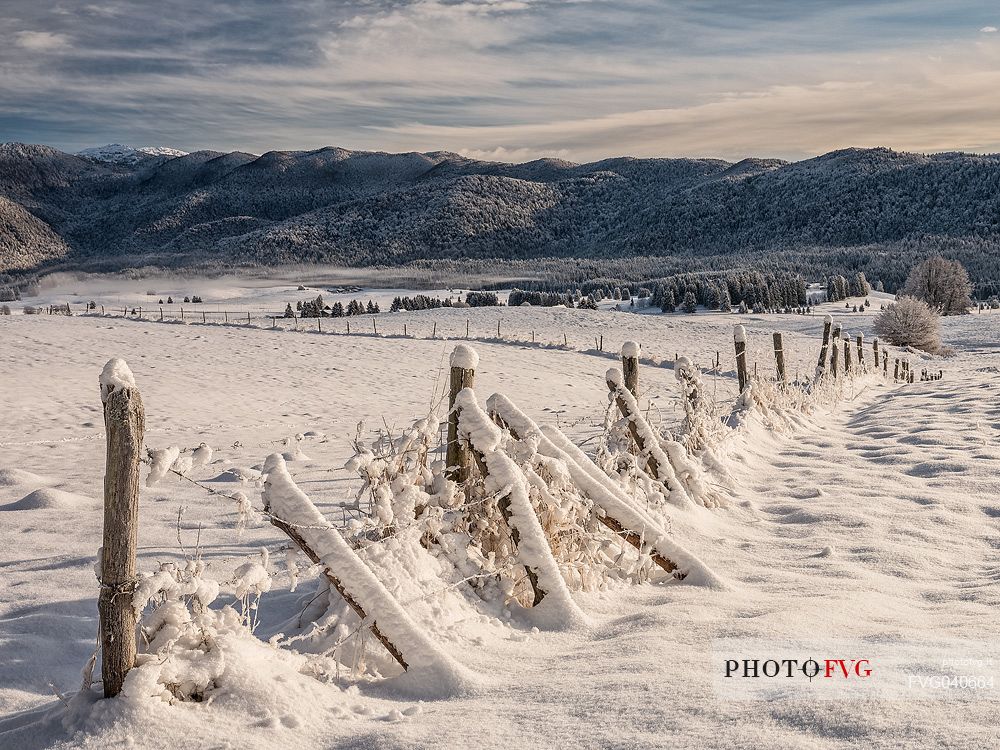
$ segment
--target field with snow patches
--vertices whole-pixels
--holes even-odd
[[[772,332],[782,331],[789,379],[809,380],[815,367],[825,313],[870,342],[878,295],[866,314],[822,304],[813,315],[633,314],[627,311],[514,308],[447,309],[376,316],[380,335],[368,334],[371,316],[352,319],[366,334],[346,336],[344,319],[272,326],[258,314],[313,295],[290,287],[238,287],[209,281],[156,290],[156,296],[203,294],[207,308],[251,311],[251,325],[185,324],[85,315],[0,316],[0,748],[544,747],[996,747],[1000,684],[991,690],[829,698],[809,687],[757,701],[721,682],[717,654],[722,639],[841,641],[873,662],[904,641],[932,651],[946,643],[974,643],[998,660],[997,616],[1000,605],[1000,318],[995,312],[942,320],[945,341],[956,353],[946,358],[908,355],[919,381],[905,385],[888,378],[870,374],[851,379],[815,401],[797,400],[762,385],[758,403],[736,399],[733,323],[747,329],[749,360],[762,380],[773,378]],[[473,579],[462,551],[421,547],[418,524],[370,545],[359,554],[445,661],[404,675],[363,627],[354,627],[316,565],[285,551],[289,537],[232,499],[239,491],[259,511],[264,468],[273,502],[292,502],[296,484],[337,527],[345,526],[363,481],[344,465],[380,428],[396,436],[430,411],[447,384],[449,356],[468,326],[479,359],[474,388],[481,404],[500,391],[544,429],[555,427],[592,456],[606,440],[607,372],[626,340],[641,344],[639,406],[654,430],[679,435],[685,416],[673,362],[678,353],[702,368],[703,394],[728,419],[692,457],[701,490],[681,489],[697,502],[678,502],[645,486],[643,510],[668,532],[663,544],[696,557],[684,582],[657,573],[625,545],[617,561],[630,575],[582,571],[569,600],[551,596],[545,618]],[[171,474],[141,491],[138,568],[145,574],[198,557],[200,578],[220,583],[207,647],[184,650],[181,636],[145,658],[117,699],[96,701],[94,689],[75,696],[97,636],[95,560],[101,541],[105,438],[98,376],[111,357],[127,360],[145,404],[147,448],[212,449],[181,453],[190,482]],[[143,304],[147,281],[78,290],[101,305]],[[168,700],[169,669],[185,679],[210,672],[211,686],[194,701]],[[219,613],[239,611],[257,598],[254,637]],[[29,305],[73,301],[67,287],[47,290]],[[170,629],[184,604],[162,605],[159,626]],[[399,292],[380,290],[342,296],[385,303]],[[919,382],[922,368],[944,372],[941,380]],[[579,620],[560,628],[558,614]]]

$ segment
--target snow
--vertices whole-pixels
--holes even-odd
[[[705,396],[728,414],[736,398],[732,325],[738,320],[746,332],[748,361],[764,377],[773,375],[772,331],[782,330],[789,381],[813,376],[826,313],[842,328],[872,336],[873,311],[854,313],[841,302],[822,306],[812,316],[633,313],[530,308],[440,310],[379,316],[380,335],[344,335],[344,321],[324,321],[323,336],[254,319],[254,326],[171,325],[109,317],[13,316],[0,319],[4,367],[0,403],[0,509],[47,488],[88,500],[0,513],[0,748],[183,747],[478,747],[898,747],[995,744],[995,701],[986,696],[941,700],[727,700],[715,692],[711,655],[722,639],[842,638],[878,659],[893,642],[915,640],[931,648],[953,640],[990,644],[996,636],[1000,437],[995,407],[1000,399],[1000,315],[992,311],[942,320],[944,338],[956,355],[921,360],[893,346],[888,354],[944,373],[943,380],[901,385],[873,376],[838,381],[839,396],[805,413],[753,408],[725,440],[691,459],[726,504],[643,507],[593,460],[608,394],[605,375],[627,340],[642,344],[640,412],[656,433],[678,434],[685,416],[675,375],[688,361],[701,372]],[[180,599],[148,604],[143,618],[155,641],[121,700],[105,701],[83,692],[70,714],[52,690],[73,702],[97,632],[94,552],[100,544],[104,445],[102,410],[93,381],[115,351],[133,368],[147,411],[146,446],[212,446],[212,457],[188,475],[202,484],[243,468],[242,481],[209,485],[243,490],[245,511],[262,507],[255,466],[297,434],[306,459],[285,468],[326,520],[340,528],[362,480],[340,468],[353,454],[356,434],[369,447],[373,428],[387,425],[395,439],[440,397],[452,348],[464,339],[467,320],[478,355],[476,398],[500,392],[537,428],[538,454],[563,461],[588,496],[647,528],[689,575],[571,593],[588,627],[532,632],[530,619],[480,599],[419,543],[419,525],[390,544],[374,543],[356,553],[440,651],[477,677],[475,691],[434,701],[409,684],[369,634],[358,671],[320,653],[340,636],[318,632],[313,650],[287,643],[328,610],[317,569],[299,554],[296,592],[283,560],[288,539],[265,520],[241,525],[240,503],[169,476],[141,492],[138,565],[145,578],[171,562],[179,572],[200,550],[206,579],[222,584],[201,621]],[[214,279],[170,282],[182,292],[215,289],[254,311],[308,296],[288,284],[234,285]],[[262,546],[270,551],[270,590],[260,595],[253,634],[244,627],[233,581],[241,565],[257,563]],[[218,636],[216,650],[185,646],[164,664],[158,650],[176,634],[187,644],[202,624]],[[209,702],[170,702],[164,680],[214,685]],[[108,299],[144,299],[144,288],[161,282],[103,283]],[[500,318],[506,340],[495,339]]]
[[[464,344],[459,344],[453,349],[449,359],[450,367],[454,368],[469,369],[474,370],[478,367],[479,357],[473,348]]]
[[[120,358],[112,358],[104,366],[99,378],[102,401],[106,402],[112,393],[117,390],[136,387],[135,379],[126,362]]]
[[[110,144],[102,146],[92,147],[81,150],[76,155],[105,162],[127,164],[135,164],[141,162],[143,157],[154,156],[163,156],[171,158],[187,155],[187,152],[163,146],[155,146],[135,147],[122,144]]]
[[[746,331],[743,325],[734,325],[734,341],[738,343],[745,343],[747,339],[746,338]]]
[[[640,355],[640,345],[634,341],[626,341],[622,346],[621,353],[622,357],[629,358],[638,358]]]
[[[418,627],[379,579],[351,549],[340,535],[320,513],[306,495],[294,484],[281,454],[271,454],[263,467],[266,478],[262,495],[265,510],[295,530],[316,554],[326,569],[339,579],[347,592],[364,610],[367,617],[400,652],[408,667],[405,674],[395,681],[409,693],[424,697],[437,698],[463,695],[475,691],[477,679],[470,671],[452,659]]]

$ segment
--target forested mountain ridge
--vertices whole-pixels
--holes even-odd
[[[631,256],[752,257],[761,260],[799,248],[814,255],[823,248],[872,248],[958,242],[974,278],[993,272],[1000,235],[1000,156],[961,154],[918,155],[882,149],[846,149],[796,163],[752,158],[734,164],[714,159],[610,159],[582,165],[547,158],[518,165],[478,161],[447,152],[389,154],[330,148],[300,152],[276,151],[261,155],[202,151],[175,157],[153,155],[134,164],[104,162],[29,144],[4,144],[0,146],[0,272],[76,269],[109,270],[147,265],[174,267],[328,262],[351,265],[397,264],[416,260],[567,257],[613,260]]]

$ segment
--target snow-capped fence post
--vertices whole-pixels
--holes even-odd
[[[126,674],[134,666],[136,655],[136,615],[132,602],[137,573],[136,558],[141,455],[145,422],[143,403],[131,372],[123,360],[115,358],[106,364],[100,378],[101,393],[106,431],[106,467],[104,481],[104,516],[103,543],[100,561],[100,592],[98,604],[102,655],[102,678],[105,697],[112,697],[120,693]]]
[[[639,383],[639,360],[640,348],[639,344],[633,341],[627,341],[623,346],[621,351],[624,381],[625,386],[637,400],[639,395],[638,387]]]
[[[883,376],[887,378],[888,370],[888,351],[883,348],[882,357],[882,362]]]
[[[859,371],[864,372],[865,368],[863,345],[863,332],[856,335],[856,343],[858,359],[857,364]]]
[[[849,333],[844,332],[843,336],[844,356],[844,373],[846,377],[852,373],[852,365],[851,342]]]
[[[734,326],[734,339],[738,381],[738,391],[741,395],[749,385],[749,378],[747,370],[746,357],[746,335],[744,327],[741,325]]]
[[[777,379],[780,384],[786,384],[785,362],[784,361],[782,335],[780,332],[773,332],[773,343],[776,362],[777,375]]]
[[[826,315],[824,319],[824,323],[822,344],[816,371],[817,376],[826,371],[827,367],[827,359],[829,350],[832,324],[832,316]]]
[[[457,395],[465,388],[474,388],[475,370],[478,363],[478,356],[472,348],[460,343],[455,348],[450,356],[450,373],[449,406],[446,460],[448,478],[460,484],[465,483],[469,477],[472,459],[468,446],[461,439],[459,433],[460,410],[456,406]]]

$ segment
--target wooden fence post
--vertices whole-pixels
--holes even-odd
[[[446,473],[448,478],[460,484],[468,481],[472,460],[470,449],[460,439],[458,430],[460,414],[456,407],[457,396],[465,388],[474,387],[475,371],[478,362],[478,356],[472,348],[460,343],[455,348],[450,356],[450,380],[448,425],[446,463]]]
[[[858,369],[863,372],[865,369],[865,365],[863,347],[863,332],[856,335],[856,343],[858,359]]]
[[[778,332],[773,332],[773,343],[776,362],[777,374],[778,382],[782,384],[786,383],[786,378],[785,365],[783,353],[783,348],[782,333]]]
[[[640,348],[639,344],[633,341],[627,341],[623,346],[621,351],[624,381],[625,386],[637,400],[639,396],[638,383],[639,385],[639,360]]]
[[[845,376],[851,375],[852,367],[851,342],[849,333],[845,332],[843,334],[844,358],[844,372]]]
[[[829,315],[825,315],[824,322],[823,335],[821,349],[816,370],[818,376],[827,370],[827,360],[829,349],[832,326],[832,317]]]
[[[322,333],[321,323],[321,319],[322,318],[318,317],[316,318],[317,322],[317,327],[318,333]]]
[[[876,372],[879,368],[881,363],[880,356],[879,345],[879,341],[877,337],[873,339],[873,349],[874,365]]]
[[[163,321],[164,318],[163,309],[162,307],[159,308],[160,314],[160,321]]]
[[[500,319],[498,319],[497,328],[497,339],[501,338],[501,323]]]
[[[470,322],[467,318],[466,335],[467,340],[470,336]]]
[[[894,381],[898,382],[900,374],[900,360],[896,357],[894,367]]]
[[[227,325],[229,323],[228,316],[228,311],[224,311],[224,320]]]
[[[743,325],[736,325],[734,328],[734,339],[738,380],[738,391],[741,395],[749,385],[749,379],[746,362],[746,334]]]
[[[206,320],[206,314],[204,310],[202,310],[202,317],[203,323],[204,325],[207,321]]]
[[[136,617],[132,602],[137,576],[136,559],[140,468],[145,416],[142,400],[131,373],[124,360],[112,359],[105,365],[100,381],[106,432],[106,468],[104,480],[104,523],[101,559],[101,587],[98,604],[102,655],[102,677],[105,697],[113,697],[120,692],[127,672],[134,666],[136,655]]]
[[[185,320],[184,311],[183,307],[180,307],[180,314],[182,322]]]
[[[373,316],[372,320],[373,326],[373,331],[376,336],[378,335],[376,320]]]
[[[433,324],[432,334],[432,338],[436,338],[436,320]]]
[[[247,324],[248,326],[251,325],[251,315],[249,311],[247,313]]]
[[[836,374],[838,370],[838,363],[835,361],[839,355],[839,347],[841,336],[842,327],[840,323],[835,323],[832,328],[831,337],[831,357],[830,366],[834,374]]]

